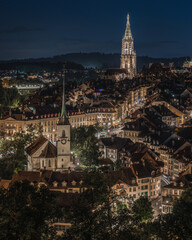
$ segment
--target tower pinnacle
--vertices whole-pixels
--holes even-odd
[[[65,97],[65,67],[64,65],[63,76],[63,91],[62,98],[62,102],[61,117],[60,115],[58,124],[63,125],[67,125],[69,124],[68,117],[66,113]]]
[[[127,38],[131,38],[132,40],[132,36],[130,24],[130,19],[129,21],[130,17],[128,13],[127,16],[127,21],[125,33],[124,37]]]

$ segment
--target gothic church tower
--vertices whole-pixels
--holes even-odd
[[[134,50],[134,46],[133,39],[131,31],[130,23],[129,18],[129,13],[127,16],[127,21],[125,33],[122,40],[122,47],[121,60],[121,64],[120,68],[122,69],[126,69],[127,71],[128,77],[131,78],[135,77],[136,73],[136,53]]]
[[[71,128],[68,117],[66,113],[65,98],[65,83],[64,79],[65,75],[64,74],[63,81],[63,88],[62,107],[61,116],[59,117],[57,127],[57,170],[62,170],[67,169],[70,167],[71,155],[71,148],[70,144],[71,136],[70,137]]]

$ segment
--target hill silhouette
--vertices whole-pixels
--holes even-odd
[[[90,53],[72,53],[60,55],[52,57],[45,58],[29,59],[16,60],[6,61],[0,61],[0,69],[2,70],[7,69],[11,69],[16,68],[20,70],[30,69],[31,72],[33,69],[42,70],[40,69],[49,70],[56,70],[56,71],[60,69],[63,62],[68,62],[67,68],[73,69],[80,70],[84,68],[119,68],[120,64],[120,53],[109,54],[96,52]],[[190,57],[160,58],[154,58],[146,56],[137,56],[137,68],[139,72],[145,64],[147,68],[151,62],[159,62],[168,65],[173,62],[175,67],[181,67],[184,61]]]

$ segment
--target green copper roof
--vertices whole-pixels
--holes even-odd
[[[63,91],[62,102],[61,117],[60,115],[58,124],[61,125],[68,125],[70,124],[68,119],[70,118],[68,117],[66,112],[65,97],[65,78],[64,80],[65,75],[64,74],[63,81]]]

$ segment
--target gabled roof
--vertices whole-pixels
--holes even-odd
[[[149,170],[140,163],[136,164],[133,164],[132,166],[134,170],[138,175],[138,178],[142,178],[151,177],[151,174]]]
[[[114,171],[110,171],[109,174],[110,175],[109,178],[112,178],[112,185],[113,183],[117,184],[123,182],[129,185],[137,185],[136,181],[136,177],[134,173],[132,168],[128,167],[130,168],[125,168],[118,170]],[[133,181],[134,179],[134,183]]]
[[[45,147],[42,152],[39,156],[39,158],[56,158],[57,156],[57,148],[50,142],[48,142],[48,143]]]
[[[133,142],[129,139],[127,138],[113,137],[115,138],[111,137],[113,138],[101,138],[101,141],[107,148],[120,150],[123,146],[124,147],[126,144],[131,143]]]
[[[14,174],[11,181],[13,182],[18,181],[24,181],[26,180],[30,182],[46,182],[51,177],[52,171],[19,171],[19,172]]]
[[[76,183],[75,187],[78,186],[80,186],[80,183],[83,179],[84,173],[82,172],[73,171],[69,173],[67,172],[53,172],[50,180],[49,183],[50,184],[52,185],[53,182],[57,182],[58,183],[58,187],[61,187],[62,182],[67,182],[67,186],[69,187],[70,185],[72,188],[72,182],[75,181]]]
[[[36,139],[36,141],[26,148],[26,153],[31,156],[46,142],[48,141],[44,136],[40,136],[40,137]]]

